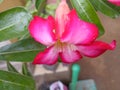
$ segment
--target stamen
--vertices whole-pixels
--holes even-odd
[[[62,42],[59,40],[58,40],[55,45],[56,49],[60,52],[64,52],[66,50],[73,51],[77,50],[76,46],[75,45],[64,42]]]

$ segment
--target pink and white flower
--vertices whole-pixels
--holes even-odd
[[[68,90],[67,87],[68,86],[65,86],[61,81],[57,81],[51,84],[53,85],[50,85],[50,90]]]
[[[43,17],[35,16],[31,21],[29,25],[29,31],[32,37],[38,42],[46,46],[47,48],[42,52],[38,53],[33,62],[33,64],[46,64],[51,65],[56,63],[59,57],[61,58],[62,62],[67,63],[72,63],[82,59],[82,55],[90,57],[96,57],[100,55],[106,51],[107,50],[112,50],[115,48],[116,44],[115,40],[113,41],[109,44],[106,43],[101,41],[95,41],[95,40],[98,36],[98,30],[97,26],[91,23],[79,19],[75,10],[70,10],[66,2],[66,0],[62,0],[58,7],[56,11],[55,18],[54,18],[51,16],[50,15],[47,19],[41,18]]]
[[[109,0],[107,1],[117,6],[120,6],[120,0]]]

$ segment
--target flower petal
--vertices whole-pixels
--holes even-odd
[[[120,6],[120,0],[109,0],[107,1],[117,6]]]
[[[37,41],[43,44],[48,46],[49,45],[53,44],[55,40],[55,38],[54,40],[55,36],[53,32],[54,26],[54,18],[53,20],[52,16],[50,16],[46,19],[40,18],[42,17],[35,16],[31,22],[30,23],[28,28],[32,37]]]
[[[57,9],[56,10],[55,16],[56,24],[56,34],[58,38],[61,37],[62,33],[64,32],[64,28],[68,18],[67,15],[70,11],[70,10],[66,2],[66,0],[62,0],[59,5]]]
[[[66,42],[77,44],[87,44],[93,41],[97,38],[98,34],[98,27],[97,29],[96,25],[92,24],[93,23],[86,22],[82,20],[81,21],[77,15],[75,10],[72,10],[69,14],[68,16],[70,20],[69,19],[69,23],[68,21],[65,29],[65,33],[64,31],[62,38],[61,37],[61,41]]]
[[[52,83],[52,85],[50,85],[50,90],[68,90],[66,86],[60,81],[59,81]]]
[[[80,53],[86,56],[91,57],[96,57],[100,55],[106,51],[107,50],[113,50],[116,46],[116,42],[114,39],[111,44],[108,44],[100,41],[96,41],[89,45],[79,45],[78,48]]]
[[[59,54],[61,58],[64,63],[72,63],[77,61],[81,59],[82,57],[78,51],[70,49],[72,48],[70,47],[68,47],[68,46],[64,48],[62,52],[59,53]]]
[[[51,47],[44,50],[44,51],[39,53],[35,58],[33,62],[33,64],[46,64],[51,65],[56,63],[58,58],[58,54],[59,55],[57,51],[54,47]]]

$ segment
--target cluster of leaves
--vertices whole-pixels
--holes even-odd
[[[31,62],[34,58],[37,53],[41,51],[45,48],[43,45],[39,44],[32,39],[29,35],[27,28],[30,20],[31,20],[33,15],[38,15],[44,17],[48,16],[49,15],[54,15],[55,10],[58,4],[47,4],[46,1],[48,0],[27,0],[27,3],[25,7],[17,7],[7,10],[3,12],[0,12],[0,42],[3,41],[17,38],[17,40],[16,42],[9,45],[3,46],[5,47],[0,48],[0,60],[6,60],[9,72],[0,70],[0,90],[34,90],[35,88],[34,82],[33,79],[25,75],[30,75],[26,72],[28,72],[26,65],[23,69],[23,75],[19,74],[18,71],[7,61],[14,61],[27,62]],[[111,4],[106,0],[70,0],[69,2],[72,7],[75,8],[80,18],[86,21],[94,23],[98,26],[100,36],[104,34],[104,29],[98,17],[96,12],[99,11],[108,16],[112,18],[117,18],[120,14],[120,7],[115,6]],[[0,4],[2,4],[1,2],[4,0],[0,0]],[[25,65],[24,63],[23,67]]]
[[[35,82],[32,77],[32,76],[28,70],[27,65],[26,63],[23,63],[22,68],[22,73],[19,73],[13,66],[9,61],[7,61],[7,65],[8,71],[6,71],[0,70],[0,89],[3,90],[35,90]]]

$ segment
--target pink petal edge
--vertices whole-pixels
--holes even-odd
[[[53,32],[54,27],[55,29],[54,23],[55,25],[54,18],[51,16],[50,16],[46,19],[41,18],[41,17],[36,16],[32,19],[34,20],[31,20],[31,21],[28,28],[31,35],[35,40],[45,45],[49,46],[55,42],[55,36]]]
[[[57,51],[54,47],[50,47],[46,49],[42,52],[38,53],[33,62],[33,64],[45,64],[52,65],[56,63],[58,58],[59,53]]]
[[[91,23],[83,21],[82,19],[81,21],[77,15],[76,11],[74,10],[72,10],[68,15],[69,19],[70,19],[66,26],[65,31],[62,36],[61,41],[64,42],[68,42],[74,44],[88,44],[94,41],[98,36],[98,30],[97,26]]]
[[[106,42],[96,41],[89,45],[79,45],[78,48],[80,53],[86,56],[91,57],[96,57],[102,54],[107,50],[114,50],[116,46],[116,42],[114,39],[110,44],[104,43]]]
[[[109,0],[107,1],[117,6],[120,6],[120,0]]]

